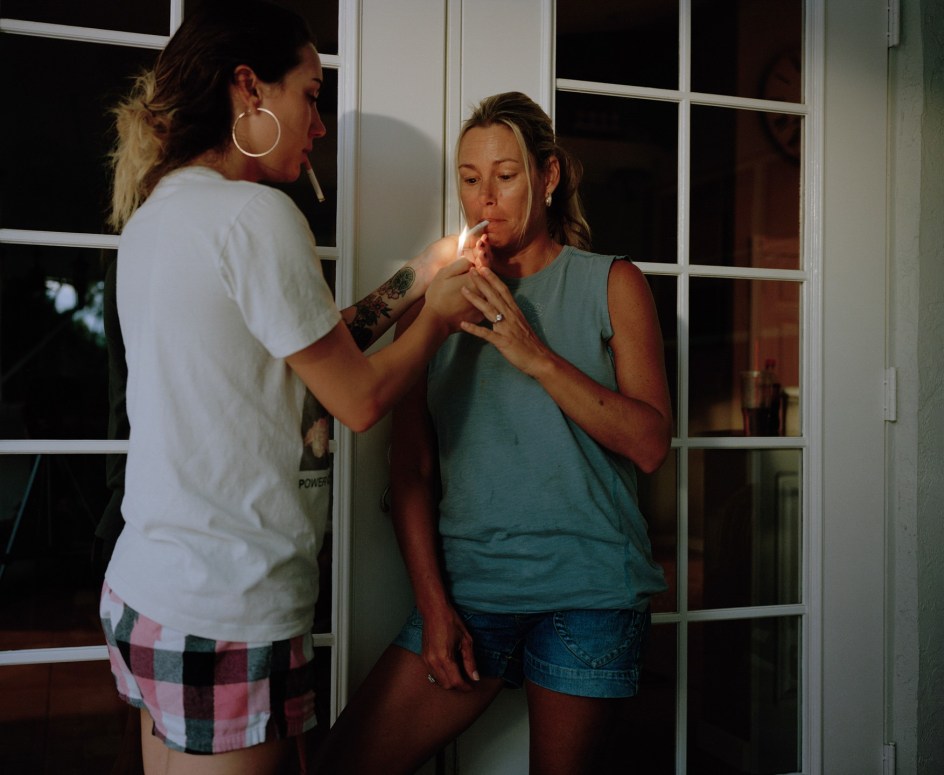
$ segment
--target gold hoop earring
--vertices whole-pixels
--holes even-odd
[[[238,115],[233,124],[231,132],[232,139],[235,146],[241,153],[248,157],[257,158],[265,156],[272,152],[277,146],[281,137],[281,126],[279,120],[273,112],[265,108],[258,107],[257,110],[270,116],[276,122],[277,134],[275,140],[271,147],[265,151],[260,153],[253,153],[246,150],[239,144],[236,135],[236,129],[240,120],[254,112],[253,108]]]

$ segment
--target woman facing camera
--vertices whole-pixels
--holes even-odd
[[[666,588],[662,571],[652,559],[646,524],[638,506],[636,471],[655,472],[670,450],[672,421],[659,324],[646,277],[627,259],[588,253],[589,231],[578,199],[579,165],[557,142],[548,116],[523,93],[505,93],[485,99],[463,125],[457,147],[456,166],[461,203],[468,223],[489,222],[473,250],[484,267],[470,271],[471,287],[463,291],[487,321],[480,325],[462,323],[464,334],[450,336],[431,361],[426,382],[417,383],[393,413],[393,519],[417,606],[339,719],[321,753],[321,773],[407,773],[469,726],[505,687],[524,688],[529,708],[531,774],[601,772],[595,757],[627,703],[636,694],[642,650],[650,624],[649,600]]]

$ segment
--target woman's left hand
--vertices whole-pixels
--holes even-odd
[[[536,376],[540,366],[548,360],[550,352],[537,336],[524,316],[508,288],[496,274],[483,265],[469,270],[467,284],[463,289],[464,296],[491,322],[491,328],[470,323],[462,323],[462,330],[494,345],[511,364],[529,376]]]

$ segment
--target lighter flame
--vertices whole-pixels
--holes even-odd
[[[470,229],[465,225],[460,233],[458,243],[457,258],[461,256],[465,246],[466,240],[470,237],[482,232],[488,226],[489,222],[488,220],[483,220]]]

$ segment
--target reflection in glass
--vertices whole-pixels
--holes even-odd
[[[679,4],[672,0],[635,0],[628,9],[623,3],[587,2],[583,0],[557,0],[556,76],[560,78],[670,89],[678,89]]]
[[[689,628],[689,664],[687,772],[691,775],[709,775],[746,773],[761,775],[799,771],[800,728],[799,707],[800,623],[797,617],[785,617],[691,624]]]
[[[4,18],[63,25],[114,30],[155,35],[169,35],[170,0],[96,0],[92,2],[78,2],[71,0],[2,0],[2,14]]]
[[[599,772],[642,773],[649,775],[675,775],[676,733],[677,662],[678,654],[676,624],[653,624],[642,661],[638,694],[632,701],[621,706],[621,714],[617,722],[618,726],[608,738],[608,745],[599,766]]]
[[[803,0],[693,0],[691,25],[692,61],[691,83],[693,91],[742,97],[800,102],[800,88],[799,53],[802,41]],[[784,67],[784,56],[788,56],[794,64]],[[777,91],[778,97],[770,93],[772,88]]]
[[[674,103],[557,92],[556,129],[562,144],[583,163],[584,175],[580,190],[591,230],[595,252],[627,255],[635,261],[675,263],[677,258],[677,107]]]
[[[114,252],[89,249],[2,244],[0,248],[0,393],[3,421],[0,430],[0,439],[105,439],[107,429],[107,372],[103,314],[105,264],[114,259]]]
[[[768,123],[771,113],[696,105],[691,109],[691,189],[690,258],[692,264],[787,269],[800,269],[800,166],[771,135]],[[791,142],[800,136],[791,131],[782,140]]]
[[[0,650],[55,647],[100,645],[103,641],[98,615],[98,603],[104,567],[100,544],[95,539],[95,532],[110,494],[106,484],[105,461],[102,455],[42,455],[0,455],[0,510],[0,539],[5,550],[0,572]]]
[[[653,612],[674,612],[678,610],[678,577],[677,560],[678,538],[678,454],[676,450],[671,450],[663,466],[650,476],[638,471],[638,492],[640,509],[648,525],[654,560],[663,568],[669,589],[653,599],[651,605]]]
[[[0,146],[3,150],[0,177],[0,225],[4,228],[99,233],[106,232],[105,222],[110,205],[110,186],[105,162],[114,138],[109,110],[129,87],[129,77],[153,63],[156,51],[14,35],[0,35],[0,58],[4,71],[17,85],[16,108],[8,110],[0,126]],[[82,88],[64,88],[63,78],[70,84],[81,84]]]
[[[108,660],[86,662],[0,666],[0,747],[5,773],[105,773],[133,771],[115,768],[116,760],[123,746],[139,745],[138,737],[127,736],[129,715],[140,713],[119,699]]]
[[[801,451],[796,449],[752,450],[733,449],[715,450],[693,449],[689,457],[689,610],[800,603],[799,571],[801,559]]]
[[[795,436],[800,433],[799,381],[800,283],[790,281],[764,280],[736,280],[696,277],[691,280],[691,311],[689,436],[715,435],[738,436],[742,435]],[[762,408],[763,422],[749,410],[758,408],[749,388],[749,372],[760,372],[757,380],[769,385],[768,405]]]

